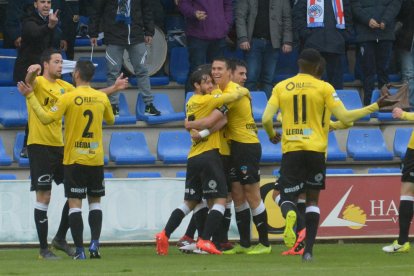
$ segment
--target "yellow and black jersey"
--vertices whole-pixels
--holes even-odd
[[[242,143],[260,143],[257,134],[257,127],[255,122],[253,118],[251,104],[250,93],[237,101],[228,104],[229,110],[227,113],[227,118],[228,122],[226,128],[226,135],[229,140],[233,140]],[[231,93],[234,91],[242,88],[241,86],[233,82],[229,82],[225,89],[224,88],[223,93]]]
[[[62,131],[62,121],[58,120],[48,125],[43,125],[30,106],[27,104],[28,116],[28,124],[29,132],[27,144],[36,144],[52,146],[63,146]],[[51,107],[53,107],[62,94],[73,90],[74,86],[62,80],[58,79],[53,83],[42,76],[38,76],[35,80],[33,90],[34,94],[45,111],[49,111]]]
[[[220,134],[220,147],[219,151],[221,155],[226,155],[226,156],[230,155],[230,146],[229,142],[231,142],[227,139],[226,132],[226,126],[219,130]],[[213,95],[222,94],[222,92],[219,88],[215,89],[210,93]]]
[[[208,116],[215,109],[223,104],[221,94],[212,95],[208,94],[206,95],[194,94],[189,100],[186,107],[187,113],[187,118],[193,118],[196,120],[204,118]],[[193,140],[192,146],[189,153],[188,158],[195,156],[207,151],[214,149],[220,149],[221,144],[220,137],[220,131],[217,131],[204,138],[197,142]]]
[[[102,123],[104,119],[107,124],[113,124],[115,120],[111,106],[107,95],[88,86],[80,86],[71,92],[61,96],[56,103],[47,114],[36,112],[42,122],[48,119],[59,120],[65,115],[65,124],[64,139],[65,143],[63,164],[68,165],[75,163],[90,166],[100,166],[104,164],[104,154],[102,142]]]
[[[414,113],[412,112],[403,112],[401,118],[401,119],[405,120],[414,121]],[[410,137],[409,143],[408,143],[407,147],[414,150],[414,133],[413,131]]]
[[[334,88],[328,83],[306,74],[299,74],[294,77],[281,82],[275,86],[268,104],[276,106],[280,108],[283,120],[282,127],[282,149],[283,153],[294,151],[304,150],[322,152],[326,152],[330,118],[332,109],[342,104],[336,93]]]

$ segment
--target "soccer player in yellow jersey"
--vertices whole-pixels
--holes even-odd
[[[304,254],[301,258],[305,261],[311,261],[313,245],[316,237],[320,213],[318,205],[319,192],[325,188],[325,154],[327,145],[329,126],[329,119],[332,112],[339,121],[347,124],[379,109],[379,106],[385,106],[393,103],[382,96],[378,102],[360,109],[347,111],[331,85],[314,77],[318,71],[321,61],[321,55],[315,49],[305,49],[300,55],[298,60],[299,68],[299,74],[277,84],[274,88],[262,118],[263,125],[271,142],[276,143],[280,141],[280,135],[276,133],[273,127],[273,117],[279,109],[283,119],[281,140],[283,153],[279,181],[281,198],[279,204],[283,215],[286,219],[284,235],[284,242],[289,248],[293,246],[296,240],[296,234],[294,230],[297,219],[297,211],[296,207],[297,197],[301,192],[306,192],[306,238]]]
[[[236,213],[236,219],[240,236],[240,245],[236,245],[233,249],[224,251],[224,254],[237,254],[241,253],[254,254],[267,254],[271,252],[271,247],[268,240],[268,232],[267,213],[263,202],[260,195],[260,173],[259,164],[261,156],[261,146],[257,134],[257,128],[252,115],[250,96],[248,95],[233,103],[228,105],[229,110],[227,114],[227,122],[225,133],[227,138],[230,142],[231,162],[232,197],[234,202]],[[224,95],[238,89],[239,85],[231,81],[231,69],[227,59],[214,59],[212,66],[212,75],[217,85]],[[250,210],[252,210],[253,220],[259,233],[259,243],[255,247],[251,247],[250,234],[250,223],[251,219]],[[188,128],[203,129],[212,127],[212,121],[200,121],[198,122],[189,122]]]
[[[410,225],[413,218],[414,196],[414,134],[412,133],[408,144],[407,149],[403,163],[403,167],[401,180],[399,214],[399,234],[398,239],[391,244],[382,248],[383,251],[389,253],[406,253],[410,251],[409,235]],[[414,121],[414,113],[404,111],[400,108],[394,108],[392,114],[395,119]]]
[[[173,211],[163,231],[156,235],[156,247],[158,255],[164,255],[168,254],[168,240],[171,234],[180,224],[183,218],[201,202],[203,197],[208,201],[210,211],[205,222],[204,228],[201,232],[198,225],[199,233],[202,233],[197,243],[197,248],[212,254],[222,254],[210,240],[217,227],[223,219],[225,208],[227,193],[226,181],[224,171],[219,152],[220,144],[220,132],[215,132],[210,135],[202,133],[203,140],[193,142],[188,156],[185,189],[184,203],[179,207]],[[195,90],[194,94],[187,103],[187,118],[194,119],[204,118],[210,114],[213,110],[238,99],[248,94],[248,90],[242,87],[224,95],[210,95],[213,86],[212,79],[209,71],[205,70],[196,70],[191,75],[190,80]]]
[[[35,222],[40,245],[40,251],[39,258],[48,259],[56,259],[57,257],[53,252],[49,250],[47,241],[48,227],[47,211],[51,195],[52,181],[58,184],[63,183],[63,148],[62,125],[61,119],[48,125],[43,125],[34,112],[32,108],[28,106],[28,124],[30,130],[28,134],[28,146],[31,181],[31,191],[36,191],[36,200],[34,214]],[[75,88],[72,85],[60,79],[61,75],[63,61],[60,52],[52,49],[45,50],[41,57],[41,62],[43,66],[43,72],[42,76],[37,76],[41,69],[41,65],[33,65],[29,67],[25,82],[32,86],[35,95],[46,111],[53,107],[59,98],[63,93],[70,92]],[[62,211],[62,216],[58,231],[51,244],[57,249],[65,251],[68,255],[72,255],[76,252],[66,244],[66,234],[69,227],[68,217],[69,207],[67,201]],[[116,84],[103,90],[107,94],[127,87],[127,79],[118,78]],[[91,214],[99,212],[101,210],[91,210]]]
[[[83,224],[81,211],[82,200],[87,194],[90,210],[100,210],[97,214],[88,217],[91,229],[91,243],[89,248],[90,258],[100,258],[99,247],[99,240],[102,223],[102,213],[100,203],[100,198],[105,195],[104,178],[104,156],[102,138],[102,122],[104,121],[108,124],[113,124],[115,119],[107,95],[90,87],[90,82],[93,77],[95,69],[93,64],[89,61],[78,61],[73,74],[74,81],[77,87],[72,91],[61,96],[49,111],[45,111],[32,91],[30,86],[19,82],[19,89],[26,96],[33,111],[43,124],[49,124],[61,120],[65,115],[65,126],[64,137],[65,141],[63,162],[65,179],[65,194],[69,202],[69,222],[76,249],[75,259],[86,259],[83,244]]]

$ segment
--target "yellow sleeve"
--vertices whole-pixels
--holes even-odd
[[[230,93],[224,93],[220,95],[215,95],[220,97],[217,98],[221,99],[222,103],[220,106],[224,104],[227,104],[235,101],[243,97],[243,96],[247,96],[249,94],[249,90],[245,88],[241,87],[237,87],[239,88],[234,91],[233,91]]]
[[[349,124],[373,112],[378,111],[379,107],[377,103],[374,103],[370,105],[359,109],[352,110],[348,110],[345,108],[343,104],[337,105],[338,106],[332,108],[331,111],[335,116],[337,119],[346,124]]]
[[[273,117],[276,113],[278,111],[279,107],[275,105],[269,101],[269,102],[267,105],[262,117],[262,123],[263,127],[270,138],[273,138],[275,135],[276,134],[273,127]]]
[[[401,119],[405,120],[409,120],[410,121],[414,120],[414,113],[410,112],[403,112],[401,118]]]
[[[113,125],[115,121],[115,117],[113,113],[111,105],[108,99],[106,99],[105,104],[104,119],[107,125]]]
[[[345,129],[352,127],[354,124],[353,122],[349,123],[347,123],[347,124],[340,121],[330,121],[330,125],[329,123],[330,129],[336,130]]]
[[[42,107],[39,102],[34,93],[30,93],[26,98],[27,98],[29,104],[35,113],[36,115],[43,124],[49,124],[55,121]]]

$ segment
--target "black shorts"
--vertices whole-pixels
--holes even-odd
[[[243,185],[248,184],[254,184],[260,182],[260,167],[259,167],[261,156],[261,143],[243,143],[232,141],[231,144],[231,175],[230,175],[232,182],[239,182]]]
[[[52,183],[53,179],[57,184],[63,183],[63,147],[40,145],[36,144],[28,145],[28,154],[30,169],[31,184],[30,191],[50,191],[52,187]]]
[[[77,164],[73,164],[71,165],[64,165],[65,181],[64,180],[65,190],[65,196],[68,198],[77,198],[82,199],[86,197],[86,195],[94,197],[101,197],[105,195],[104,172],[104,166],[89,166]]]
[[[230,169],[231,169],[230,164],[231,160],[229,155],[221,155],[222,165],[223,163],[224,172],[226,179],[227,189],[230,194],[231,191],[231,186]]]
[[[282,200],[294,201],[299,194],[304,192],[308,189],[321,190],[325,189],[325,179],[326,171],[325,154],[323,153],[311,151],[295,151],[283,154],[282,157],[280,172],[280,176],[278,182]]]
[[[401,181],[404,182],[409,182],[414,183],[414,150],[409,148],[407,148],[406,154],[404,159],[403,162],[402,174]]]
[[[227,198],[227,190],[226,179],[220,155],[218,150],[211,150],[190,158],[187,163],[187,170],[185,186],[185,194],[184,199],[188,200],[201,202],[202,198],[208,199],[215,198]]]

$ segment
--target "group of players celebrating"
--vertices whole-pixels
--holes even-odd
[[[266,208],[260,196],[260,169],[261,147],[257,134],[257,128],[253,118],[249,92],[244,86],[246,66],[241,62],[219,58],[214,60],[210,66],[204,65],[193,72],[190,78],[195,93],[187,102],[185,127],[190,131],[193,142],[188,158],[185,186],[184,203],[173,211],[164,229],[156,235],[156,250],[159,255],[168,255],[170,235],[180,224],[185,216],[193,210],[193,221],[199,235],[196,243],[180,244],[182,251],[209,254],[269,254],[272,250],[268,237],[268,225]],[[275,86],[262,118],[262,124],[272,143],[282,143],[282,158],[279,178],[276,183],[274,197],[286,221],[283,236],[284,243],[289,249],[283,255],[302,255],[302,260],[307,262],[313,260],[313,248],[318,228],[320,212],[318,206],[319,192],[325,188],[326,154],[329,130],[351,126],[352,122],[385,106],[395,104],[384,96],[375,103],[360,109],[348,111],[343,104],[330,84],[320,79],[325,68],[325,61],[315,49],[304,49],[300,55],[298,61],[299,73],[295,76],[279,83]],[[229,247],[227,237],[229,225],[231,200],[233,201],[237,226],[240,237],[240,243]],[[251,217],[257,229],[259,240],[257,245],[251,245],[250,231]],[[282,122],[282,133],[275,132],[273,119],[280,110],[279,118]],[[332,112],[340,122],[329,122]],[[182,239],[192,241],[187,236]]]

